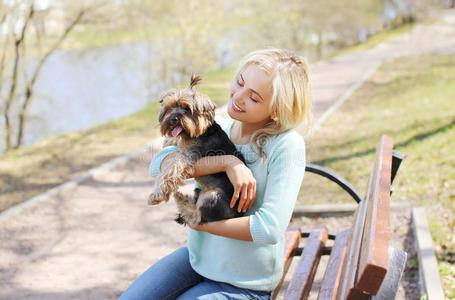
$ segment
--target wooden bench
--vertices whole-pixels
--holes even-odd
[[[391,185],[402,158],[400,154],[393,152],[393,140],[387,136],[382,136],[376,152],[376,159],[370,175],[365,199],[361,201],[354,215],[354,220],[351,227],[342,229],[335,235],[329,234],[326,228],[317,228],[308,233],[295,228],[289,228],[286,234],[285,261],[284,273],[280,283],[273,293],[273,299],[276,299],[292,260],[296,256],[302,256],[296,268],[285,294],[285,299],[306,299],[310,292],[319,263],[321,255],[330,255],[318,295],[318,299],[336,299],[341,300],[350,299],[394,299],[398,288],[406,259],[406,254],[401,250],[390,247],[390,205]],[[305,248],[298,248],[303,237],[308,239]],[[335,239],[333,247],[324,247],[328,239]]]

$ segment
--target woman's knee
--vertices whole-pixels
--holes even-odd
[[[189,260],[189,254],[186,247],[182,247],[163,258],[158,261],[147,270],[131,284],[121,297],[120,299],[162,299],[170,295],[178,295],[194,285],[200,282],[202,277],[192,269]]]

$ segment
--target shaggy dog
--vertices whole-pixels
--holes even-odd
[[[201,77],[192,75],[190,87],[180,90],[173,89],[163,94],[160,99],[161,107],[159,118],[161,134],[166,137],[165,145],[177,145],[180,151],[176,162],[157,179],[154,192],[149,196],[148,203],[153,206],[163,201],[168,201],[173,193],[179,210],[179,215],[176,220],[179,224],[187,224],[192,227],[196,225],[219,220],[242,216],[244,214],[237,212],[236,208],[229,208],[234,189],[227,176],[224,172],[194,178],[203,189],[196,188],[191,196],[182,194],[177,188],[184,185],[184,180],[192,176],[194,169],[194,163],[201,158],[206,156],[235,155],[245,164],[245,159],[219,125],[215,121],[215,105],[208,96],[200,93],[194,87],[200,82]]]

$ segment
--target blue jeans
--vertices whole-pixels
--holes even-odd
[[[146,300],[144,299],[159,300],[167,299],[190,300],[199,299],[204,300],[233,299],[238,300],[255,299],[262,300],[271,299],[271,292],[257,291],[239,288],[225,283],[213,281],[202,276],[195,272],[190,265],[188,249],[186,247],[182,247],[155,263],[130,285],[126,291],[120,296],[119,300]]]

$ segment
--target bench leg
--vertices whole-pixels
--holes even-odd
[[[383,282],[377,294],[371,298],[377,300],[386,300],[395,299],[398,288],[405,266],[407,255],[404,251],[389,246],[389,267]]]

